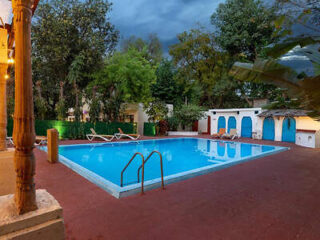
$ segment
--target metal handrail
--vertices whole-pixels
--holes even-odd
[[[142,165],[138,168],[137,174],[138,180],[138,184],[140,181],[140,170],[142,167],[142,182],[144,179],[143,180],[144,176],[144,164],[146,164],[146,163],[151,157],[154,153],[157,153],[159,155],[160,159],[161,176],[161,183],[162,189],[166,189],[164,187],[163,168],[163,165],[162,154],[158,151],[155,150],[151,152],[146,159]]]
[[[144,181],[144,157],[140,152],[136,152],[132,157],[130,160],[124,168],[121,173],[121,182],[120,186],[123,187],[123,174],[127,168],[133,160],[137,155],[140,155],[142,159],[142,165],[139,167],[142,167],[142,173],[141,190],[141,194],[145,193],[144,192],[144,185],[143,187]]]

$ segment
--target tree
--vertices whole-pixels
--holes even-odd
[[[213,34],[205,32],[201,29],[193,29],[178,35],[179,43],[171,46],[169,52],[172,57],[173,62],[177,68],[177,73],[178,83],[184,91],[180,94],[187,99],[194,99],[190,102],[210,107],[221,106],[223,97],[231,94],[228,94],[233,91],[232,95],[235,95],[235,87],[238,85],[233,83],[228,75],[229,69],[232,65],[230,58],[226,53],[218,51],[218,47]],[[224,98],[225,102],[229,100],[228,98]]]
[[[276,39],[273,33],[275,30],[273,23],[276,17],[276,13],[274,8],[268,8],[263,5],[261,1],[257,0],[227,0],[224,4],[220,4],[215,13],[211,17],[211,24],[215,27],[217,39],[220,47],[225,50],[232,56],[240,56],[252,61],[258,57],[264,47],[274,42]]]
[[[286,40],[280,44],[268,49],[267,52],[270,58],[266,59],[258,59],[253,63],[242,63],[238,62],[234,64],[230,74],[240,80],[245,81],[260,81],[272,83],[282,88],[287,90],[288,94],[295,98],[299,98],[300,107],[311,110],[310,115],[319,118],[320,114],[320,97],[319,93],[320,85],[320,76],[319,72],[314,75],[316,76],[307,76],[303,73],[298,73],[289,67],[282,65],[277,62],[277,59],[281,56],[294,48],[298,45],[301,46],[300,53],[305,55],[314,65],[316,69],[320,69],[320,51],[317,43],[320,43],[320,37],[305,37],[303,38],[295,38]]]
[[[299,32],[303,31],[304,32],[311,32],[319,34],[320,32],[319,25],[320,27],[320,2],[312,0],[277,0],[276,3],[276,9],[277,7],[279,18],[275,21],[275,25],[277,29],[276,34],[280,36],[285,37],[288,35],[294,35],[295,29],[299,28]]]
[[[153,65],[158,65],[162,59],[163,54],[162,49],[162,47],[159,39],[156,34],[150,34],[147,40],[143,40],[142,38],[138,38],[134,36],[132,36],[129,38],[122,41],[121,46],[121,51],[126,53],[129,49],[133,48],[142,53],[145,58]]]
[[[167,106],[165,102],[157,101],[153,101],[148,105],[146,107],[146,112],[149,117],[148,120],[150,122],[158,122],[165,119],[169,111]]]
[[[36,82],[36,87],[37,93],[34,99],[35,105],[34,103],[35,109],[35,117],[42,120],[45,120],[45,115],[48,109],[46,101],[42,98],[41,90],[42,84],[41,86],[41,81],[37,81],[39,82]]]
[[[176,110],[174,113],[174,117],[177,118],[180,124],[185,131],[186,128],[190,128],[194,122],[204,117],[205,116],[204,109],[196,105],[189,104],[191,105],[182,105],[180,109]]]
[[[130,49],[125,53],[116,52],[113,56],[108,58],[101,70],[93,74],[94,81],[90,83],[89,88],[96,87],[99,99],[103,105],[104,112],[107,120],[110,121],[118,120],[119,115],[122,103],[143,103],[146,105],[152,100],[150,87],[156,81],[155,68],[143,57],[142,53],[134,49]]]
[[[32,52],[33,78],[34,82],[42,81],[42,96],[50,106],[50,109],[56,109],[60,119],[63,117],[66,108],[78,106],[79,99],[75,101],[78,95],[87,85],[91,79],[88,76],[99,68],[103,63],[103,58],[107,55],[113,52],[118,40],[118,33],[110,22],[108,16],[112,5],[106,0],[86,0],[82,1],[78,0],[45,0],[40,3],[33,19],[32,32]],[[64,95],[63,91],[71,91],[73,88],[72,95]],[[56,114],[48,112],[47,116],[53,116]],[[79,59],[84,63],[79,68]]]
[[[152,86],[152,96],[157,99],[166,103],[168,103],[172,104],[178,101],[181,97],[181,92],[178,85],[176,81],[176,70],[173,65],[171,61],[167,59],[163,59],[159,65],[156,71],[156,75],[157,79],[155,84],[153,85]]]
[[[216,11],[211,17],[211,22],[215,29],[215,33],[217,37],[217,42],[223,51],[227,51],[230,56],[232,56],[230,67],[229,70],[236,60],[244,61],[253,61],[260,56],[264,56],[263,49],[268,45],[276,42],[278,38],[274,33],[276,29],[273,23],[276,18],[276,7],[267,7],[259,0],[227,0],[224,4],[220,4]],[[248,106],[252,106],[252,99],[259,98],[269,98],[277,88],[269,84],[250,82],[234,83],[238,85],[238,91],[246,102]]]

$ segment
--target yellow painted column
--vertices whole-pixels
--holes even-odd
[[[7,36],[8,38],[7,30],[3,28],[0,28],[0,151],[2,151],[6,150],[6,143],[7,127],[7,123],[6,92],[6,77],[5,77],[7,73],[7,62],[8,62],[7,58],[8,54],[7,43]]]
[[[23,214],[37,209],[34,179],[35,169],[35,159],[33,151],[35,139],[34,118],[33,93],[31,59],[31,24],[32,12],[31,7],[33,4],[33,0],[12,0],[12,5],[14,17],[15,47],[15,102],[14,121],[13,138],[15,145],[15,152],[14,157],[16,176],[16,181],[15,202],[19,214]]]
[[[7,127],[7,116],[6,97],[6,77],[5,77],[7,73],[7,64],[4,64],[0,63],[0,151],[5,151],[7,147],[6,145]]]

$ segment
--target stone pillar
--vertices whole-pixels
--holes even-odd
[[[6,99],[6,81],[5,76],[7,73],[7,64],[1,63],[0,64],[0,151],[5,151],[7,146],[6,146],[7,126],[7,118]]]
[[[33,4],[33,0],[12,0],[12,5],[14,17],[15,47],[15,102],[14,121],[13,138],[15,145],[15,152],[14,157],[16,176],[15,204],[20,215],[37,209],[34,179],[35,169],[35,160],[33,152],[35,139],[34,118],[33,96],[32,81],[31,56],[31,22],[32,12],[31,7]]]

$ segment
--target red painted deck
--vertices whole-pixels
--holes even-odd
[[[320,150],[308,149],[293,145],[281,144],[292,147],[291,150],[244,163],[219,171],[168,185],[165,191],[158,189],[146,192],[144,196],[136,195],[120,199],[115,198],[61,164],[50,165],[46,160],[46,154],[36,149],[37,167],[36,184],[37,188],[44,188],[54,195],[63,207],[67,239],[119,239],[123,240],[130,239],[148,240],[153,239],[178,239],[249,240],[253,239],[280,240],[294,239],[311,240],[320,240]],[[257,143],[280,145],[279,143],[262,141],[253,141]],[[79,143],[84,141],[69,141],[68,143]]]

